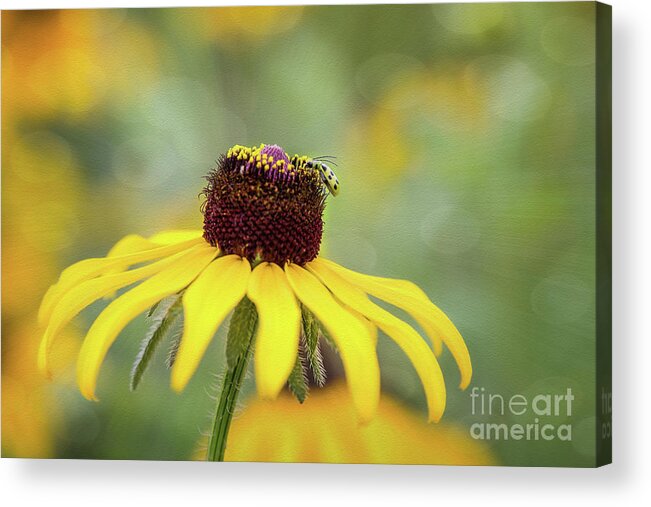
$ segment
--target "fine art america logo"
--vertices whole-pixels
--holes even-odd
[[[561,421],[567,421],[572,415],[572,405],[575,398],[570,387],[564,393],[550,394],[543,393],[528,397],[521,394],[506,396],[495,393],[489,393],[482,387],[473,387],[469,394],[471,403],[471,411],[473,416],[482,416],[496,418],[505,417],[509,419],[509,423],[481,422],[475,422],[470,428],[470,434],[474,439],[485,440],[526,440],[530,441],[541,440],[551,441],[555,440],[572,441],[572,425],[567,423],[557,424]],[[518,419],[523,422],[511,422]]]

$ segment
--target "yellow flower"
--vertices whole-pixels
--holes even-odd
[[[171,372],[171,385],[177,391],[183,390],[195,372],[215,332],[227,316],[246,297],[254,303],[258,318],[255,340],[254,369],[258,393],[262,398],[276,399],[296,365],[305,312],[314,317],[341,357],[351,395],[360,420],[369,421],[377,410],[380,392],[380,374],[376,350],[377,328],[383,331],[398,344],[413,364],[425,389],[430,421],[440,421],[446,401],[445,382],[434,352],[414,328],[370,300],[369,294],[409,313],[438,348],[442,339],[452,353],[461,371],[461,389],[469,384],[472,372],[468,351],[460,333],[444,313],[413,283],[357,273],[317,256],[322,234],[322,214],[328,187],[324,181],[332,169],[307,157],[294,156],[291,160],[280,147],[262,145],[258,148],[234,147],[220,159],[219,167],[209,175],[205,194],[203,231],[166,232],[147,239],[133,235],[120,240],[106,257],[83,260],[66,269],[44,297],[39,314],[40,322],[47,326],[39,354],[40,367],[47,369],[48,351],[54,337],[79,311],[98,299],[137,282],[143,281],[110,303],[91,326],[80,351],[76,373],[80,390],[87,399],[95,399],[96,382],[101,364],[115,339],[128,322],[166,297],[181,293],[185,327]],[[258,160],[269,161],[269,169],[258,167]]]
[[[376,417],[366,425],[357,424],[354,406],[347,400],[344,383],[333,381],[324,388],[315,390],[302,406],[285,393],[275,401],[255,400],[248,402],[245,409],[233,422],[225,461],[261,461],[284,462],[411,464],[470,465],[481,466],[496,465],[497,461],[485,443],[471,438],[467,429],[457,424],[443,422],[437,425],[428,425],[404,405],[386,394],[382,395]]]

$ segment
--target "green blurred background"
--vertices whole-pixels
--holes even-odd
[[[513,465],[592,465],[594,461],[594,328],[595,6],[592,2],[542,3],[100,10],[3,12],[2,20],[2,208],[3,455],[138,459],[191,459],[214,404],[209,394],[222,365],[223,340],[216,339],[200,371],[182,396],[171,393],[162,353],[135,394],[128,391],[128,373],[147,324],[141,317],[127,328],[110,352],[99,381],[100,404],[85,401],[74,387],[72,362],[81,336],[107,302],[99,302],[83,313],[58,350],[60,372],[48,383],[35,370],[35,350],[40,335],[33,315],[43,294],[64,266],[86,257],[104,255],[113,243],[128,233],[151,234],[163,229],[201,226],[199,194],[205,174],[232,144],[278,143],[291,154],[336,155],[342,192],[328,203],[322,255],[358,271],[413,280],[454,320],[468,343],[475,369],[473,385],[501,395],[563,393],[570,386],[575,394],[573,442],[489,442],[495,461]],[[381,336],[379,348],[384,393],[403,401],[425,420],[425,400],[416,373],[397,347]],[[469,393],[456,390],[458,375],[449,352],[441,357],[449,391],[445,420],[465,430],[476,421],[509,422],[509,418],[471,417]]]

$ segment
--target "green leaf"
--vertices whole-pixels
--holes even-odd
[[[175,325],[173,333],[171,334],[170,343],[167,356],[166,363],[167,368],[171,368],[174,364],[178,351],[181,341],[183,333],[183,329],[184,317],[182,313],[178,318],[178,325]]]
[[[312,375],[314,382],[320,387],[325,386],[326,376],[326,372],[323,364],[323,360],[320,348],[319,339],[319,323],[314,316],[305,306],[301,305],[301,309],[303,333],[302,337],[307,363]]]
[[[140,382],[143,375],[151,360],[156,349],[164,337],[173,329],[174,325],[178,318],[182,313],[182,307],[180,294],[175,294],[164,299],[159,302],[151,318],[152,322],[150,328],[142,342],[140,350],[136,358],[131,372],[130,387],[132,391],[136,389]]]
[[[288,379],[288,385],[290,390],[300,403],[304,402],[309,391],[308,381],[305,369],[303,363],[302,352],[299,349],[299,353],[292,371]]]
[[[147,313],[147,318],[151,318],[154,314],[158,307],[161,301],[158,301],[153,305]]]
[[[253,302],[245,296],[232,313],[227,336],[226,355],[228,368],[233,368],[238,362],[242,355],[246,353],[249,347],[250,337],[254,335],[257,322],[257,311]]]
[[[327,330],[323,324],[315,318],[316,322],[317,321],[320,334],[320,337],[323,337],[326,342],[334,351],[338,353],[338,349],[336,344],[333,338],[332,338]]]

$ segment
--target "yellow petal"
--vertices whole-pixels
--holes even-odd
[[[245,295],[249,276],[251,271],[249,261],[236,255],[227,255],[216,260],[208,266],[186,291],[183,297],[184,319],[184,332],[171,374],[171,385],[174,390],[181,391],[185,387],[196,370],[216,330],[229,313]]]
[[[140,268],[129,271],[104,276],[84,281],[72,288],[59,299],[53,310],[39,348],[38,363],[40,369],[44,372],[48,371],[47,359],[51,346],[58,332],[62,328],[83,309],[98,299],[121,288],[153,275],[164,269],[186,252],[181,252]]]
[[[142,236],[135,234],[130,234],[119,240],[109,251],[106,256],[108,258],[121,256],[155,248],[160,245],[151,242]],[[119,266],[109,269],[102,273],[102,276],[120,272],[124,269]],[[104,295],[106,299],[111,299],[115,296],[115,292]]]
[[[453,355],[461,374],[460,388],[464,389],[469,385],[472,375],[472,366],[470,356],[466,345],[460,333],[445,313],[430,301],[422,290],[410,281],[382,278],[358,273],[343,267],[331,261],[319,258],[311,262],[315,265],[322,264],[363,290],[367,293],[402,309],[411,315],[431,338],[435,336],[440,336]]]
[[[284,271],[276,264],[264,262],[255,268],[249,281],[248,296],[255,304],[259,318],[255,344],[255,376],[258,392],[261,397],[275,399],[285,384],[296,362],[299,342],[301,316],[299,306]]]
[[[202,236],[202,230],[171,230],[159,232],[147,239],[139,235],[135,234],[128,235],[117,242],[108,253],[106,257],[115,257],[151,249],[164,245],[174,244],[184,242]],[[119,266],[103,272],[102,276],[123,271],[122,267]],[[107,299],[112,299],[116,296],[114,291],[103,296]]]
[[[153,242],[137,234],[131,234],[124,237],[117,242],[115,244],[109,251],[105,257],[117,257],[150,249],[155,248],[160,245]]]
[[[339,299],[339,302],[348,312],[359,320],[367,329],[372,339],[374,346],[377,346],[378,338],[378,330],[376,325],[370,320],[365,316],[360,313],[353,308],[345,304]]]
[[[338,299],[372,321],[383,331],[394,340],[405,353],[414,366],[422,382],[426,395],[430,421],[438,422],[444,412],[446,400],[446,393],[444,379],[440,367],[432,350],[416,331],[406,323],[369,300],[364,292],[328,268],[323,263],[313,262],[306,265],[323,282]]]
[[[342,307],[316,277],[303,268],[290,263],[285,269],[289,282],[296,295],[325,327],[335,342],[343,363],[349,388],[359,417],[363,421],[369,420],[376,414],[380,391],[380,374],[376,350],[368,328]]]
[[[109,251],[105,257],[117,257],[155,248],[160,245],[152,242],[137,234],[131,234],[118,241]],[[102,272],[102,276],[105,276],[123,271],[124,267],[118,266]],[[107,293],[103,296],[107,299],[113,299],[115,296],[115,290]]]
[[[203,230],[169,230],[159,232],[147,238],[137,234],[130,234],[121,239],[111,248],[106,257],[114,257],[142,251],[162,246],[184,242],[201,237],[203,234]]]
[[[42,325],[46,324],[58,299],[76,285],[84,281],[114,270],[123,270],[132,265],[168,256],[200,244],[210,247],[202,238],[198,238],[176,244],[161,246],[139,252],[119,256],[87,259],[80,261],[65,269],[61,274],[58,282],[49,289],[44,297],[38,312],[38,322]]]
[[[77,380],[82,394],[89,399],[95,399],[95,390],[97,378],[101,364],[108,350],[120,332],[131,320],[151,306],[165,297],[183,289],[210,263],[217,253],[217,249],[209,247],[205,244],[196,246],[160,272],[124,294],[114,301],[100,314],[91,327],[82,345],[77,366]]]
[[[166,231],[162,231],[149,237],[148,240],[153,243],[162,245],[179,243],[202,237],[203,233],[203,230],[170,230]]]

